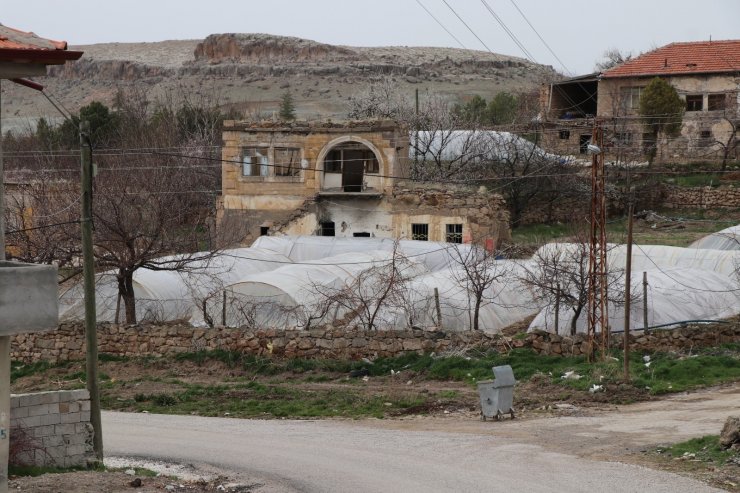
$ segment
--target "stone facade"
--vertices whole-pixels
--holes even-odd
[[[123,356],[161,356],[187,352],[219,349],[268,357],[353,359],[397,356],[408,353],[440,353],[478,348],[506,351],[514,347],[530,347],[541,354],[570,355],[584,354],[586,341],[584,336],[566,337],[539,331],[528,334],[521,339],[472,331],[461,332],[420,330],[370,331],[327,327],[305,331],[297,330],[251,330],[240,328],[217,327],[212,329],[195,328],[185,324],[147,324],[127,326],[102,323],[98,325],[99,352]],[[28,362],[43,360],[60,361],[84,359],[84,331],[81,323],[61,325],[57,331],[42,333],[18,335],[14,337],[11,356],[14,360]],[[658,350],[664,351],[716,345],[722,343],[740,341],[740,320],[732,323],[709,326],[690,326],[673,330],[656,330],[648,334],[637,332],[631,337],[634,349],[647,351]],[[621,336],[616,333],[611,339],[616,348],[621,345]]]
[[[94,460],[93,443],[93,431],[90,422],[90,406],[89,391],[81,389],[11,395],[11,449],[13,440],[13,430],[23,430],[27,437],[24,444],[20,445],[16,460],[21,463],[30,465],[64,467],[87,466],[89,461]]]
[[[447,241],[448,229],[463,238],[509,239],[508,218],[502,196],[475,187],[429,186],[405,181],[408,174],[408,131],[392,122],[371,121],[340,124],[251,124],[243,122],[225,122],[221,195],[217,205],[221,231],[236,232],[242,244],[248,244],[259,234],[316,235],[348,237],[359,236]],[[285,170],[287,162],[294,168]]]

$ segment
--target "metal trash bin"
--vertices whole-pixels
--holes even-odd
[[[477,383],[481,406],[481,414],[483,422],[488,418],[493,418],[500,421],[504,414],[510,414],[511,418],[514,419],[513,398],[513,389],[516,382],[511,366],[505,365],[501,366],[493,367],[493,371],[495,380],[481,381]]]

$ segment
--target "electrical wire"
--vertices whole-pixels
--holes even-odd
[[[452,37],[463,49],[467,49],[465,45],[449,30],[443,25],[441,21],[437,19],[437,17],[433,15],[431,11],[427,9],[427,7],[422,4],[421,0],[416,0],[417,4],[431,16],[434,21]]]
[[[450,6],[447,0],[442,0],[443,2],[453,13],[465,26],[478,40],[489,52],[495,56],[500,56],[493,52],[486,44],[458,13],[456,12],[454,8]]]

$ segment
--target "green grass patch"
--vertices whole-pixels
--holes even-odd
[[[520,226],[512,229],[511,233],[512,237],[512,242],[516,244],[543,244],[556,238],[561,238],[566,237],[572,234],[572,227],[566,224],[555,223],[553,224],[532,224]]]
[[[35,477],[47,474],[59,474],[77,471],[90,470],[81,466],[76,466],[64,468],[47,466],[25,466],[8,464],[8,475],[11,477]]]
[[[631,367],[634,386],[649,388],[652,394],[661,394],[684,391],[699,387],[715,385],[740,379],[740,359],[737,344],[727,346],[713,354],[702,353],[691,355],[678,355],[667,353],[652,353],[650,363],[647,367],[641,356],[634,353],[631,358]]]
[[[658,449],[666,452],[675,458],[684,457],[705,462],[710,462],[718,465],[722,465],[730,459],[739,456],[737,452],[730,450],[723,450],[720,445],[718,435],[709,435],[699,438],[693,439],[673,445],[665,449]]]

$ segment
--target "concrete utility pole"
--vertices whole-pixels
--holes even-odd
[[[95,280],[93,249],[92,206],[92,181],[93,177],[92,154],[89,135],[89,122],[83,120],[80,124],[81,169],[82,206],[81,215],[84,290],[85,308],[86,364],[87,388],[90,394],[91,410],[91,422],[93,429],[93,446],[96,457],[99,461],[103,461],[103,449],[101,415],[98,382],[98,362],[96,324]]]
[[[10,378],[11,374],[10,355],[10,336],[0,336],[0,493],[8,493],[8,470],[10,431]],[[2,79],[0,79],[0,261],[5,261],[5,232],[4,209],[4,169],[2,139]]]

